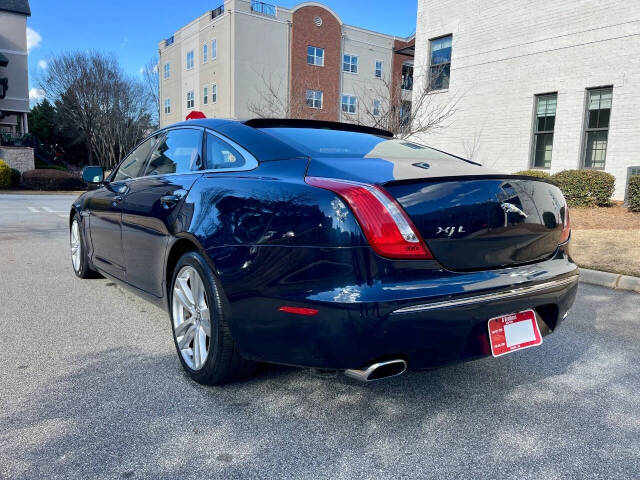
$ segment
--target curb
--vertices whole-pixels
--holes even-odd
[[[582,268],[580,268],[580,282],[597,285],[614,289],[630,291],[640,293],[640,277],[630,276]]]

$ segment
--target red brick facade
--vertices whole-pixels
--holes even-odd
[[[339,117],[339,110],[340,80],[342,59],[341,46],[342,28],[338,19],[327,9],[317,6],[304,6],[294,11],[292,18],[291,61],[290,89],[291,95],[291,116],[298,118],[312,118],[320,120],[338,121]],[[319,47],[324,49],[324,66],[308,65],[307,60],[307,46]],[[307,89],[319,90],[323,91],[323,102],[321,110],[311,108],[305,105]],[[321,19],[321,25],[317,27],[317,18]]]
[[[413,60],[413,57],[407,55],[395,53],[397,50],[412,46],[415,46],[415,38],[408,41],[394,40],[394,47],[392,71],[392,81],[391,86],[392,104],[395,105],[399,104],[399,100],[401,93],[402,70],[402,66],[405,61]]]

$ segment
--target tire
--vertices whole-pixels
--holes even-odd
[[[179,259],[175,267],[169,292],[170,308],[169,308],[174,342],[179,359],[184,369],[192,379],[199,383],[207,385],[220,385],[241,377],[250,375],[255,369],[255,363],[242,358],[231,335],[221,298],[221,288],[210,267],[202,255],[197,252],[187,252]],[[203,353],[203,345],[207,350]]]
[[[70,242],[72,266],[75,274],[80,278],[84,279],[91,278],[95,278],[99,275],[91,268],[86,252],[86,249],[81,227],[79,215],[76,213],[73,218],[70,229]],[[73,255],[77,252],[77,256]]]

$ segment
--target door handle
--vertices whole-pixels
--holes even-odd
[[[182,197],[177,195],[169,194],[171,195],[167,195],[160,197],[160,202],[165,209],[168,209],[173,207],[179,202]]]
[[[120,202],[122,201],[123,197],[119,195],[115,197],[114,197],[112,201],[112,207],[117,207]]]

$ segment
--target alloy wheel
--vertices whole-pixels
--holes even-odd
[[[74,270],[78,272],[80,268],[82,251],[81,250],[81,245],[79,227],[78,221],[74,218],[72,225],[70,239],[71,257]]]
[[[187,265],[180,269],[174,283],[172,302],[172,313],[173,327],[175,339],[182,357],[187,366],[193,370],[198,370],[202,368],[206,361],[210,347],[211,329],[210,311],[207,302],[204,284],[200,275],[193,267]]]

